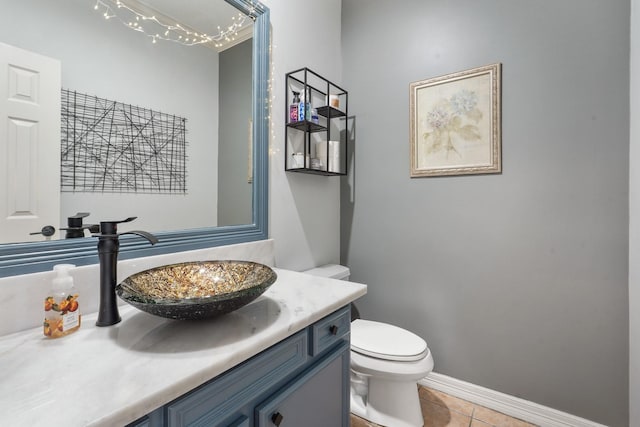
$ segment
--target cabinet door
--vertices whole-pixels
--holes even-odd
[[[154,411],[139,419],[126,426],[127,427],[164,427],[164,417],[163,408],[159,408]]]
[[[237,419],[228,426],[229,427],[250,427],[249,419],[245,416],[241,416],[241,417]]]
[[[283,389],[266,400],[255,409],[256,427],[296,427],[303,426],[308,427],[349,426],[349,344],[345,341],[332,352],[323,358],[290,383]]]
[[[152,427],[151,421],[150,420],[148,416],[145,416],[141,418],[126,426],[127,427]]]
[[[308,336],[306,330],[294,335],[225,373],[206,384],[166,405],[166,424],[170,427],[221,427],[236,426],[235,422],[242,414],[250,416],[253,408],[259,397],[267,394],[282,380],[304,366],[308,358]]]

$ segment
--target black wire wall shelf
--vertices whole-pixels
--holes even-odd
[[[348,155],[347,134],[348,102],[348,92],[308,68],[302,68],[286,74],[285,117],[287,123],[285,127],[285,171],[328,176],[347,176]]]

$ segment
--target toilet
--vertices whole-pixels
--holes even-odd
[[[352,304],[351,343],[351,413],[377,424],[390,427],[422,427],[423,421],[417,387],[417,382],[431,372],[434,364],[432,356],[427,344],[423,339],[411,332],[389,324],[356,318],[352,315],[358,311]],[[313,275],[343,280],[349,280],[350,270],[346,266],[327,264],[304,272]]]

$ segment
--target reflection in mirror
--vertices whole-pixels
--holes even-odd
[[[135,226],[152,232],[251,223],[251,171],[248,166],[251,113],[251,53],[252,20],[223,0],[188,0],[179,2],[163,0],[98,0],[94,3],[84,0],[24,0],[3,5],[3,16],[12,16],[0,30],[0,41],[16,48],[24,56],[46,56],[63,70],[59,78],[40,79],[41,91],[63,92],[61,100],[50,98],[51,107],[43,105],[49,115],[58,117],[59,138],[50,133],[31,137],[50,146],[59,146],[60,160],[54,154],[43,160],[55,165],[39,172],[48,203],[36,209],[21,209],[25,214],[8,219],[1,243],[43,240],[44,236],[32,233],[50,224],[58,230],[68,226],[67,219],[80,212],[90,212],[87,223],[138,216]],[[33,191],[38,193],[40,184],[36,180]],[[51,238],[64,237],[66,233],[58,232]],[[58,189],[51,185],[58,180]]]
[[[253,180],[253,172],[251,163],[252,123],[251,105],[252,77],[251,70],[252,50],[251,41],[245,41],[220,53],[219,70],[220,80],[219,97],[218,179],[218,225],[223,226],[251,223],[251,184]]]
[[[8,178],[0,179],[0,241],[4,243],[46,239],[39,231],[52,224],[57,230],[51,242],[0,245],[0,276],[44,269],[59,260],[72,261],[79,265],[95,262],[95,239],[68,239],[68,224],[83,220],[85,225],[133,216],[139,217],[130,228],[147,230],[161,236],[161,243],[150,252],[124,240],[120,258],[126,258],[266,238],[267,163],[268,9],[252,0],[190,0],[178,2],[167,0],[26,0],[2,4],[0,12],[8,18],[0,30],[0,64],[3,91],[0,96],[15,103],[1,105],[0,133],[8,136],[0,141],[9,155],[2,166],[9,170]],[[18,232],[18,219],[27,224]],[[169,22],[159,30],[151,28]]]

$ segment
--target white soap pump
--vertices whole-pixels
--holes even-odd
[[[51,289],[44,301],[44,316],[43,331],[45,336],[51,338],[58,338],[69,334],[79,329],[81,324],[81,316],[79,308],[78,295],[75,289],[73,280],[68,271],[76,266],[72,264],[58,264],[53,268],[57,276],[53,279]]]

